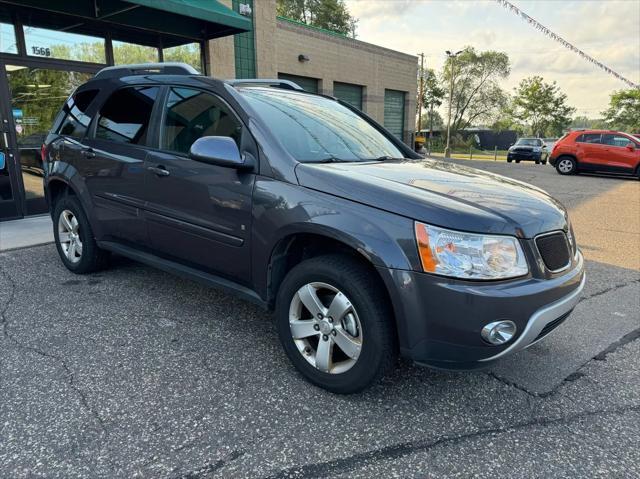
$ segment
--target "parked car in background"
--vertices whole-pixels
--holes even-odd
[[[640,176],[640,139],[626,133],[607,130],[576,130],[566,134],[555,145],[550,156],[550,162],[560,174],[566,175],[589,171]]]
[[[393,367],[398,354],[424,365],[450,369],[482,367],[539,341],[566,319],[577,303],[585,283],[584,264],[564,206],[540,189],[505,177],[446,162],[426,161],[368,116],[345,102],[304,91],[294,83],[281,80],[218,80],[198,74],[188,66],[152,65],[107,67],[74,93],[63,107],[43,147],[46,195],[51,207],[57,251],[66,268],[81,275],[106,266],[110,253],[117,253],[164,270],[235,293],[275,313],[276,327],[284,350],[292,363],[310,382],[334,392],[349,393],[363,389]],[[260,333],[229,324],[229,332],[248,344],[269,340]]]
[[[547,154],[548,153],[549,155],[555,145],[559,138],[544,138],[543,141],[545,145]]]
[[[522,161],[535,161],[536,164],[546,164],[548,157],[548,152],[545,144],[543,140],[539,138],[519,138],[517,142],[508,149],[507,156],[507,162],[511,163],[513,161],[519,163]]]

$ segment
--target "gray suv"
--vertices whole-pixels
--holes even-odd
[[[538,188],[508,178],[449,163],[424,160],[361,111],[331,97],[305,92],[293,83],[280,80],[244,80],[222,81],[199,75],[182,64],[114,66],[101,71],[67,100],[42,148],[46,193],[51,209],[58,252],[66,268],[81,275],[106,267],[111,252],[234,293],[275,313],[279,338],[292,364],[311,382],[336,393],[359,392],[390,369],[399,354],[423,365],[453,369],[479,368],[539,341],[565,320],[576,304],[585,281],[584,264],[563,205]]]

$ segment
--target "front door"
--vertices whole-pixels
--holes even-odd
[[[160,132],[160,151],[149,152],[146,161],[146,212],[151,245],[159,254],[228,278],[241,283],[249,282],[250,274],[249,242],[251,226],[251,201],[255,174],[195,161],[187,156],[192,143],[202,136],[226,136],[234,138],[238,145],[242,144],[242,123],[224,102],[213,94],[190,88],[175,87],[169,89],[163,110]]]
[[[638,149],[638,145],[632,140],[624,135],[618,134],[602,134],[602,142],[607,151],[606,160],[609,167],[623,171],[627,170],[631,173],[638,163],[638,157],[640,153]]]
[[[0,221],[18,218],[22,217],[22,206],[21,202],[22,196],[18,174],[20,170],[16,145],[16,137],[10,104],[9,88],[7,84],[4,64],[0,62]]]

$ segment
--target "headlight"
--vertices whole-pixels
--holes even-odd
[[[528,274],[528,267],[524,254],[517,239],[509,236],[484,235],[454,231],[416,222],[415,230],[419,253],[424,271],[441,275],[467,279],[479,279],[484,280],[512,278]]]
[[[535,152],[541,152],[542,150],[542,148],[540,147],[534,147],[533,150]]]

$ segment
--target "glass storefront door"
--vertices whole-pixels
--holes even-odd
[[[21,195],[18,183],[17,168],[17,152],[11,117],[11,113],[8,100],[8,88],[4,74],[4,67],[0,62],[0,220],[16,218],[22,216]]]
[[[88,80],[93,74],[38,67],[5,64],[0,76],[4,76],[5,90],[9,100],[5,115],[9,116],[7,125],[7,139],[9,143],[15,142],[13,162],[7,172],[7,176],[11,177],[11,169],[15,169],[14,182],[17,178],[19,196],[17,203],[21,203],[21,215],[33,215],[47,212],[47,205],[44,197],[43,180],[43,169],[40,151],[45,138],[59,109],[73,90]],[[16,188],[11,190],[14,200],[17,193]],[[5,196],[9,190],[5,188]]]

